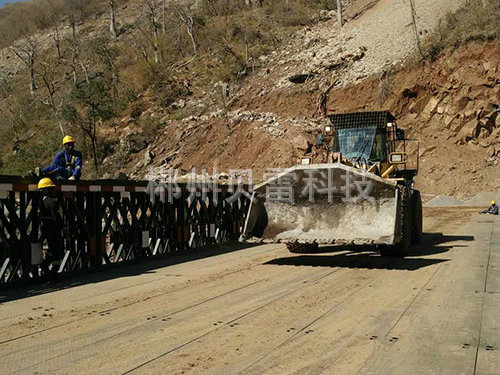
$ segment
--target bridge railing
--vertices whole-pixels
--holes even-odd
[[[238,187],[231,185],[211,184],[209,190],[180,183],[173,186],[152,184],[145,181],[110,181],[100,180],[56,183],[55,194],[58,214],[62,224],[53,228],[52,235],[59,240],[49,246],[46,235],[42,235],[42,220],[40,214],[41,196],[34,181],[16,176],[0,176],[0,285],[33,282],[50,274],[60,274],[82,272],[118,262],[127,262],[135,259],[175,254],[206,245],[214,244],[238,238],[242,231],[249,203],[248,194],[242,194],[243,190],[248,191],[248,187]],[[52,257],[49,265],[47,261],[49,251]]]

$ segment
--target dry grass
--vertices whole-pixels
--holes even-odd
[[[448,48],[456,48],[466,44],[471,41],[481,40],[482,41],[494,39],[500,37],[500,2],[497,0],[489,0],[489,4],[484,8],[482,0],[469,0],[466,4],[455,13],[447,15],[433,34],[428,37],[423,44],[423,49],[424,57],[433,61],[437,59],[442,51]]]

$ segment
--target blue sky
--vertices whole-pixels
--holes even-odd
[[[25,0],[0,0],[0,8],[2,8],[6,3],[10,3],[18,1],[27,1]]]

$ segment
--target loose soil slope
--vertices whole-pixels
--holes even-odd
[[[333,19],[308,28],[293,36],[287,46],[263,59],[265,66],[238,89],[230,92],[226,111],[191,116],[181,121],[166,121],[164,129],[153,144],[130,159],[130,171],[133,176],[142,177],[153,167],[179,168],[187,171],[194,167],[220,170],[251,168],[259,179],[267,168],[290,166],[294,158],[302,153],[314,139],[313,130],[326,123],[321,111],[322,104],[328,113],[364,110],[388,109],[396,115],[409,136],[420,141],[420,174],[417,179],[417,186],[427,194],[451,194],[469,196],[484,190],[499,189],[497,155],[500,150],[498,109],[500,82],[500,56],[496,42],[478,42],[444,53],[436,62],[421,64],[407,58],[415,49],[408,7],[398,1],[358,2],[358,7],[350,13],[347,24],[340,32]],[[424,33],[429,32],[447,11],[456,9],[460,2],[433,1],[417,3],[418,22],[425,20],[425,27],[418,28]],[[134,128],[133,119],[125,119],[121,132],[126,139],[141,131]],[[161,110],[152,108],[142,116],[157,116],[161,121]],[[302,83],[292,83],[289,78],[302,82],[298,73],[307,79]],[[194,100],[186,103],[186,109],[193,108]]]

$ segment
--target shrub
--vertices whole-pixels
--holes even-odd
[[[443,22],[441,22],[434,32],[423,42],[423,49],[424,57],[431,60],[435,60],[443,50],[450,47],[455,48],[474,40],[487,40],[496,38],[500,36],[500,23],[498,15],[499,12],[498,5],[490,2],[485,8],[481,0],[468,0],[457,12],[448,14]]]

